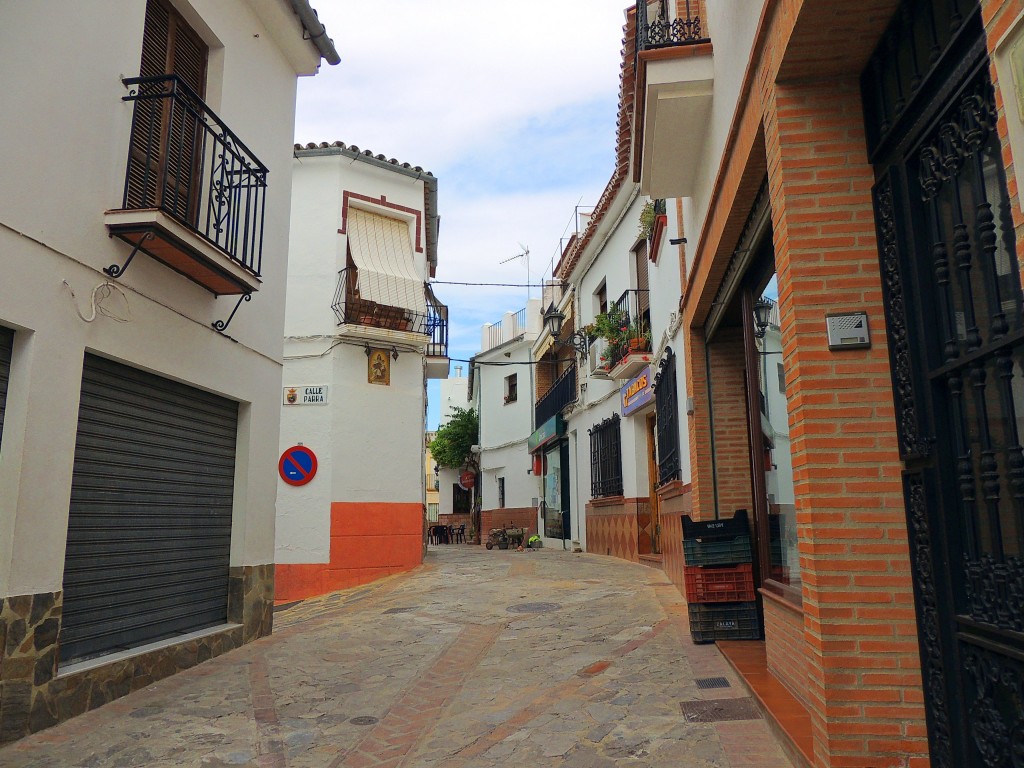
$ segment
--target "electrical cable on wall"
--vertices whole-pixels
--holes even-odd
[[[106,317],[120,323],[130,322],[132,319],[130,307],[127,297],[123,290],[115,284],[108,281],[99,284],[92,290],[90,299],[91,313],[88,317],[83,314],[79,308],[74,290],[67,280],[63,280],[62,284],[68,289],[74,304],[75,311],[81,320],[87,323],[91,323],[99,316]],[[121,314],[116,310],[104,306],[104,302],[111,298],[115,293],[120,296],[124,306],[124,310]]]

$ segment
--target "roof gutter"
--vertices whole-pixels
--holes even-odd
[[[331,65],[336,65],[340,63],[340,57],[331,39],[327,36],[325,28],[319,20],[315,10],[311,6],[308,0],[290,0],[291,6],[309,35],[309,39],[314,43],[323,58]]]

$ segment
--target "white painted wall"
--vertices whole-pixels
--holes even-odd
[[[698,168],[694,186],[696,191],[692,198],[684,198],[684,222],[688,240],[687,261],[690,268],[709,207],[716,177],[722,160],[729,131],[737,106],[743,79],[750,55],[764,0],[716,0],[706,4],[707,27],[714,44],[714,97],[711,109],[707,145],[702,153],[703,161]]]
[[[99,270],[125,261],[129,247],[107,236],[102,213],[121,204],[132,113],[121,78],[139,74],[145,3],[91,3],[86,14],[77,0],[0,3],[0,71],[7,73],[0,94],[0,251],[4,256],[4,280],[0,281],[0,323],[18,331],[0,460],[0,595],[14,595],[54,591],[61,587],[83,354],[90,351],[239,401],[240,413],[231,565],[270,563],[274,555],[274,503],[279,424],[281,332],[283,325],[296,75],[314,73],[320,58],[291,13],[282,11],[283,25],[272,34],[244,0],[175,0],[210,46],[208,102],[270,171],[266,203],[262,289],[238,313],[228,331],[235,342],[215,332],[209,324],[229,316],[236,300],[219,298],[142,254],[117,283],[122,292],[105,303],[130,319],[122,324],[101,315],[89,323],[91,292],[109,278]],[[293,38],[287,53],[274,40]]]
[[[283,563],[321,563],[329,561],[330,502],[423,503],[425,498],[424,447],[425,418],[424,339],[418,335],[351,325],[340,326],[331,307],[347,248],[347,237],[340,232],[345,191],[424,212],[424,183],[396,170],[356,159],[338,150],[319,153],[298,152],[295,160],[288,284],[284,378],[286,385],[329,385],[329,406],[281,406],[281,450],[300,442],[313,449],[319,457],[318,475],[308,485],[294,488],[278,480],[276,561]],[[365,346],[398,349],[398,358],[391,361],[390,386],[369,383]],[[427,276],[426,252],[414,254],[417,274]],[[421,217],[420,240],[425,243],[426,216]],[[453,388],[452,380],[442,381],[442,388]]]

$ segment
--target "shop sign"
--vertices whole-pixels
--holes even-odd
[[[469,490],[473,488],[475,484],[475,475],[471,470],[466,470],[459,475],[459,486],[464,490]]]
[[[650,366],[646,366],[638,375],[621,388],[620,392],[621,402],[621,411],[623,416],[628,416],[652,401],[654,396],[653,387],[653,378]]]
[[[528,441],[528,450],[532,453],[543,447],[556,439],[565,433],[565,422],[561,415],[556,414],[541,425],[530,437]]]
[[[300,386],[284,387],[283,402],[284,406],[303,405],[328,405],[328,393],[329,387],[326,385],[319,385],[315,386]]]

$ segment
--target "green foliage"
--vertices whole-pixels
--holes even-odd
[[[439,466],[449,468],[458,468],[467,463],[474,463],[472,455],[471,447],[479,442],[479,419],[475,410],[456,407],[449,421],[439,429],[435,438],[430,445],[431,454]]]

